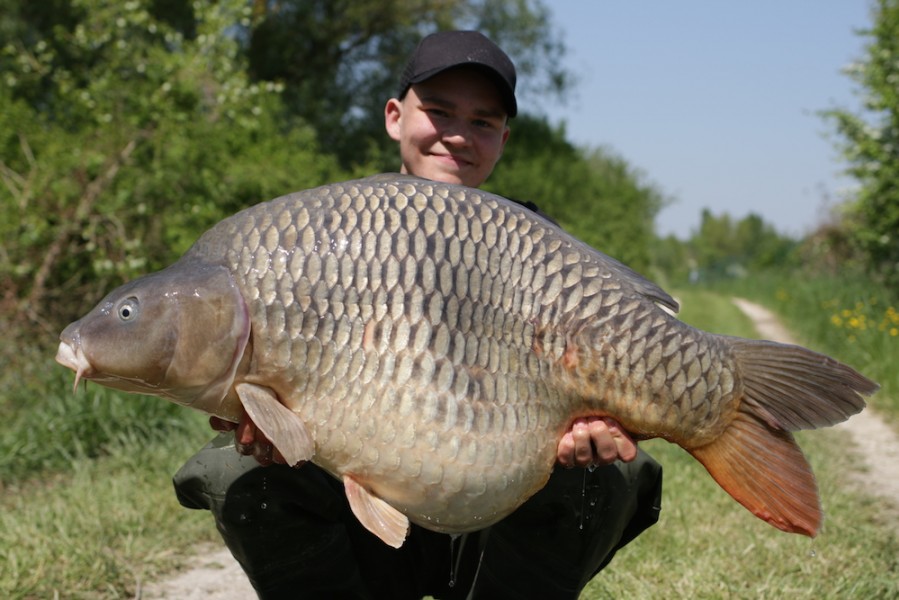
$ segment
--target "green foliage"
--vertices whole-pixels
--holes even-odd
[[[664,202],[659,192],[643,181],[643,177],[619,157],[603,150],[583,151],[568,143],[563,129],[550,127],[544,120],[524,116],[513,121],[511,135],[504,156],[485,187],[500,194],[536,204],[565,229],[596,248],[643,273],[649,268],[654,219]]]
[[[899,424],[899,371],[895,368],[899,347],[899,295],[896,290],[873,281],[863,273],[846,269],[835,275],[820,274],[813,276],[807,271],[785,269],[764,271],[744,280],[728,282],[718,287],[754,300],[767,306],[781,316],[804,345],[844,361],[881,385],[881,390],[868,401],[884,415]]]
[[[793,252],[797,245],[795,241],[778,233],[772,225],[765,223],[759,215],[751,214],[739,220],[734,220],[729,215],[715,216],[707,209],[702,212],[701,224],[698,231],[692,234],[687,244],[694,279],[713,280],[730,277],[740,277],[772,267],[783,267],[795,260]]]
[[[546,7],[536,0],[444,0],[439,2],[419,0],[288,0],[280,2],[254,2],[253,26],[246,32],[249,70],[255,81],[277,81],[285,86],[284,97],[288,110],[315,125],[322,145],[337,156],[346,169],[385,156],[390,161],[379,170],[395,168],[392,145],[383,133],[383,110],[385,101],[397,93],[396,86],[408,56],[423,35],[445,29],[479,29],[507,51],[517,66],[521,90],[535,94],[560,93],[570,84],[571,76],[560,66],[565,46],[551,26]],[[369,149],[380,149],[369,157]],[[369,143],[360,145],[360,138]]]
[[[778,233],[774,227],[753,213],[737,221],[727,214],[716,216],[706,209],[702,213],[700,228],[693,232],[688,240],[682,241],[673,236],[655,240],[652,248],[653,264],[668,280],[678,284],[716,281],[750,276],[774,268],[789,268],[803,261],[808,265],[824,261],[824,257],[817,257],[810,246],[802,246],[796,240]]]
[[[50,332],[85,309],[113,284],[171,262],[206,228],[239,208],[338,176],[333,159],[319,154],[313,130],[285,115],[276,84],[251,84],[238,43],[230,31],[235,23],[248,22],[248,7],[240,0],[195,4],[196,35],[190,39],[150,12],[155,5],[147,1],[114,2],[97,0],[72,4],[80,17],[68,26],[31,31],[28,38],[13,39],[3,48],[4,87],[0,95],[0,174],[5,185],[0,194],[0,273],[6,310],[26,315]]]
[[[4,410],[7,426],[0,435],[0,487],[25,480],[39,472],[49,473],[66,471],[73,461],[106,456],[125,441],[138,440],[145,444],[164,443],[167,438],[185,431],[196,431],[195,423],[207,419],[162,399],[128,395],[90,384],[77,391],[71,389],[72,376],[45,359],[42,365],[47,373],[45,381],[27,386],[10,386]]]
[[[863,95],[863,109],[858,115],[844,108],[824,112],[825,117],[833,122],[840,137],[843,155],[849,164],[848,171],[860,184],[854,200],[849,206],[846,225],[853,241],[864,253],[869,269],[894,285],[899,284],[899,82],[899,2],[895,0],[879,0],[874,4],[872,28],[861,32],[868,40],[864,58],[850,69],[848,74],[858,85]]]

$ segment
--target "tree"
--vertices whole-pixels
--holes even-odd
[[[373,162],[385,168],[396,168],[395,150],[383,132],[383,103],[396,92],[395,87],[408,56],[424,34],[447,29],[478,29],[508,51],[518,70],[520,89],[526,94],[560,93],[569,85],[571,77],[560,65],[565,46],[551,27],[548,12],[539,0],[390,0],[254,0],[253,5],[253,26],[245,30],[250,76],[256,81],[278,82],[284,86],[283,96],[288,110],[311,124],[317,130],[322,146],[338,156],[345,167]]]
[[[0,263],[1,316],[23,317],[52,333],[123,280],[168,264],[211,224],[241,208],[281,194],[354,175],[397,169],[396,148],[383,132],[383,107],[411,50],[424,33],[447,28],[479,28],[507,49],[517,64],[522,94],[564,89],[569,80],[559,61],[565,49],[550,26],[547,10],[539,0],[327,0],[68,0],[49,0],[52,11],[40,10],[41,3],[0,0]],[[660,198],[623,160],[603,151],[583,152],[566,141],[564,131],[522,114],[514,123],[516,138],[496,174],[495,190],[535,201],[588,242],[641,270],[648,265],[648,242]]]
[[[695,275],[708,280],[743,276],[750,272],[773,268],[788,266],[792,260],[791,256],[798,243],[792,239],[778,234],[773,226],[764,222],[760,216],[752,213],[737,221],[727,214],[716,216],[707,209],[703,209],[699,230],[693,233],[687,243],[691,263],[697,270]]]
[[[646,272],[650,262],[650,249],[654,235],[654,219],[664,202],[662,195],[621,158],[606,150],[583,150],[572,145],[565,137],[565,129],[552,126],[543,119],[524,115],[515,119],[511,141],[486,187],[503,195],[534,202],[565,229],[596,248],[641,272]]]
[[[110,287],[138,273],[159,268],[175,259],[204,229],[236,209],[338,176],[334,161],[318,152],[313,130],[285,117],[275,84],[254,84],[248,79],[239,43],[231,33],[235,23],[249,19],[249,9],[242,0],[194,3],[192,39],[155,14],[158,1],[75,0],[62,19],[48,23],[23,10],[18,21],[2,28],[7,33],[0,62],[0,180],[0,282],[4,315],[23,316],[50,333],[87,308]]]
[[[833,122],[840,137],[843,156],[849,164],[847,171],[860,183],[853,202],[847,206],[847,225],[851,239],[863,251],[869,271],[880,275],[890,284],[899,286],[899,0],[876,0],[872,14],[872,27],[859,33],[868,39],[863,59],[849,69],[848,74],[858,85],[862,94],[863,109],[857,114],[843,108],[824,112],[824,117]]]

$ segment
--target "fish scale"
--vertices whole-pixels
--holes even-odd
[[[484,527],[508,514],[544,485],[551,472],[561,434],[580,416],[612,416],[637,438],[661,437],[687,448],[737,501],[781,529],[814,535],[821,518],[813,475],[788,431],[832,424],[860,410],[877,386],[845,365],[802,348],[714,335],[685,325],[660,307],[676,310],[676,302],[660,288],[518,204],[484,192],[397,175],[383,175],[299,192],[246,209],[214,226],[171,268],[113,291],[100,306],[129,306],[138,316],[153,313],[152,326],[121,319],[118,311],[97,309],[62,332],[58,360],[82,377],[127,390],[155,393],[231,420],[245,411],[291,463],[310,459],[345,482],[350,505],[363,524],[391,545],[401,544],[409,520],[438,531],[459,532]],[[195,365],[181,356],[200,356],[186,341],[174,358],[152,344],[169,323],[177,323],[168,339],[214,340],[221,353],[205,352]],[[135,373],[142,354],[179,366],[163,376]],[[201,383],[208,372],[211,383],[174,394],[187,378]],[[130,357],[128,378],[119,373],[124,356]]]

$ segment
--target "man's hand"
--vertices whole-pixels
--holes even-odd
[[[621,427],[619,423],[613,419],[605,417],[589,417],[576,419],[560,441],[557,452],[557,460],[563,467],[588,467],[592,465],[599,466],[609,464],[618,459],[628,463],[637,456],[637,444]]]
[[[258,430],[244,411],[238,424],[213,416],[209,419],[210,425],[214,430],[223,432],[234,431],[235,435],[236,448],[241,454],[254,457],[261,465],[266,466],[274,463],[286,464],[285,459],[262,432]]]
[[[615,420],[610,418],[591,417],[576,419],[560,441],[557,451],[557,460],[564,467],[587,467],[593,465],[599,466],[609,464],[619,459],[626,462],[633,460],[637,453],[637,445]],[[211,427],[218,431],[234,431],[237,450],[244,455],[254,457],[263,466],[275,463],[287,464],[282,455],[244,413],[238,423],[233,423],[214,416],[209,419]]]

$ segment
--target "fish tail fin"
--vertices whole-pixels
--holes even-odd
[[[798,346],[728,337],[743,388],[739,412],[722,435],[710,444],[687,450],[703,464],[717,482],[732,496],[754,514],[781,530],[813,536],[818,532],[822,516],[814,474],[789,431],[833,425],[862,410],[866,404],[861,396],[873,393],[879,386],[847,366],[829,357]]]
[[[861,411],[866,406],[863,397],[879,390],[879,385],[863,376],[850,367],[832,358],[799,346],[760,340],[750,340],[738,338],[726,338],[730,343],[744,389],[742,402],[774,428],[789,431],[817,428],[836,424]]]
[[[707,445],[688,450],[707,470],[719,485],[741,504],[756,516],[783,531],[802,534],[814,537],[820,526],[822,515],[815,478],[805,458],[789,432],[771,430],[763,421],[741,412],[718,439]]]

